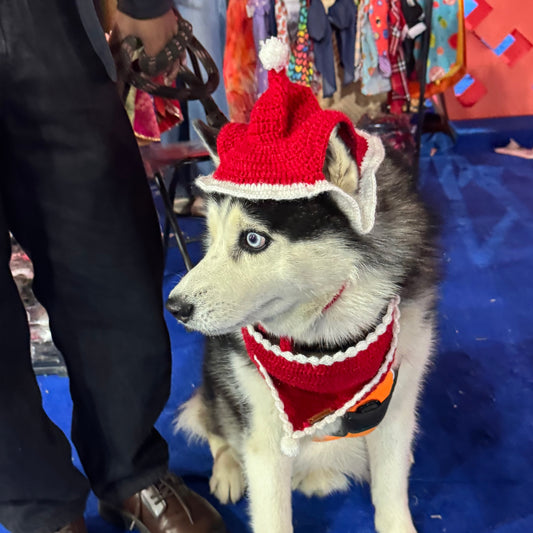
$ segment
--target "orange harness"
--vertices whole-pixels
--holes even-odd
[[[337,434],[316,437],[312,440],[319,442],[335,440],[342,438],[346,438],[361,437],[369,434],[377,427],[384,417],[388,407],[397,379],[397,373],[391,369],[380,384],[367,396],[362,400],[354,405],[342,418],[342,424],[341,428]],[[313,418],[313,422],[316,422],[332,412],[328,410]]]

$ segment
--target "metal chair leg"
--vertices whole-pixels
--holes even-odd
[[[172,207],[173,216],[175,216],[173,208],[177,185],[178,181],[178,175],[174,172],[168,189],[165,185],[165,189],[168,191],[168,196],[169,202]],[[173,217],[165,216],[165,222],[163,232],[163,243],[165,255],[165,258],[169,243],[170,225],[170,221]]]
[[[416,150],[415,165],[415,175],[417,180],[419,179],[420,167],[421,137],[425,111],[424,109],[426,86],[427,65],[432,27],[432,22],[433,0],[425,0],[425,22],[427,27],[422,37],[422,49],[421,47],[422,68],[420,74],[419,101],[419,105],[417,117],[417,127],[415,139]]]
[[[164,204],[166,215],[166,220],[165,225],[169,223],[174,233],[179,249],[184,261],[187,271],[190,271],[193,267],[190,257],[187,250],[185,238],[177,222],[174,214],[172,202],[171,201],[165,184],[162,176],[160,172],[155,172],[154,177],[155,181],[161,195]]]

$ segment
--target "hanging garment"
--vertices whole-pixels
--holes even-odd
[[[338,0],[328,9],[328,18],[336,30],[336,38],[343,69],[343,84],[346,85],[354,81],[355,51],[356,22],[357,16],[357,9],[354,0]]]
[[[275,0],[275,15],[276,23],[277,37],[285,44],[289,47],[288,22],[289,17],[287,7],[284,0]]]
[[[391,91],[389,95],[389,102],[390,112],[394,114],[399,114],[408,110],[409,99],[409,95],[406,63],[404,57],[404,51],[402,45],[402,31],[405,26],[405,22],[401,8],[400,0],[390,0],[389,21],[390,36],[389,45],[389,54],[391,66]]]
[[[457,5],[456,0],[449,0],[446,2],[435,2],[433,6],[432,23],[432,29],[429,48],[427,82],[433,82],[444,78],[455,63],[457,55],[456,43],[458,30]]]
[[[253,26],[253,31],[256,54],[260,49],[261,43],[265,41],[269,36],[269,21],[271,4],[269,0],[247,0],[247,6],[248,14],[252,14]],[[268,86],[268,81],[267,72],[263,67],[260,61],[257,61],[256,66],[257,92],[258,96],[264,92]]]
[[[401,11],[405,20],[405,27],[404,31],[409,39],[414,39],[423,33],[427,28],[425,21],[425,15],[422,7],[414,0],[401,0]]]
[[[406,67],[407,79],[410,79],[416,68],[416,63],[414,55],[414,48],[415,38],[421,42],[421,36],[427,29],[425,21],[425,14],[421,5],[414,0],[400,0],[401,6],[401,12],[405,21],[405,25],[402,29],[402,36],[404,37],[402,45]]]
[[[267,18],[267,29],[268,37],[273,36],[277,37],[277,31],[276,10],[275,12],[276,6],[276,0],[269,0],[270,5]]]
[[[323,4],[321,0],[311,0],[308,15],[308,29],[310,38],[312,39],[316,69],[322,77],[322,89],[324,98],[331,97],[337,90],[335,75],[334,57],[332,37],[332,29]]]
[[[223,74],[227,97],[230,117],[232,121],[247,123],[249,119],[250,113],[257,96],[256,69],[257,57],[254,42],[252,19],[248,17],[246,9],[247,0],[229,0],[227,12],[227,20],[226,43],[224,57]]]
[[[308,18],[308,26],[309,34],[313,42],[313,49],[317,71],[322,75],[323,97],[327,98],[332,96],[337,90],[335,77],[335,64],[332,35],[332,25],[335,30],[336,40],[343,73],[342,84],[346,85],[354,81],[354,63],[356,23],[357,10],[353,0],[337,0],[329,9],[327,13],[321,0],[311,0]]]
[[[430,43],[427,61],[426,90],[425,96],[430,96],[444,91],[458,81],[464,75],[466,64],[465,46],[464,5],[463,0],[441,0],[433,3]],[[411,96],[419,96],[419,87],[417,82],[411,82],[410,87]],[[418,39],[415,43],[415,57],[420,61],[420,43]]]
[[[364,13],[363,22],[361,30],[362,71],[362,83],[361,90],[364,95],[373,95],[390,92],[391,87],[391,83],[389,78],[384,76],[382,72],[378,67],[379,60],[377,44],[372,29],[369,18],[369,13],[371,5],[371,0],[363,0],[363,6]]]
[[[355,46],[354,57],[354,81],[358,81],[362,78],[362,28],[364,24],[365,12],[363,6],[363,0],[360,0],[358,6],[356,26]]]
[[[300,0],[300,5],[296,43],[293,47],[289,62],[287,75],[291,81],[307,86],[312,86],[315,80],[315,73],[314,62],[312,52],[312,45],[308,31],[308,12],[309,14],[308,0]]]
[[[368,18],[372,31],[373,37],[375,41],[378,55],[378,66],[385,77],[389,77],[391,72],[391,68],[389,56],[389,29],[388,25],[389,5],[388,0],[371,0],[369,4]]]

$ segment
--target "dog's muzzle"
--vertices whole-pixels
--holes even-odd
[[[167,310],[179,321],[185,324],[190,320],[194,312],[194,304],[187,301],[183,298],[179,296],[172,296],[167,299],[166,306]]]

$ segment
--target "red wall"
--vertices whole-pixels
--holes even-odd
[[[466,35],[467,73],[474,79],[474,83],[460,95],[456,96],[452,87],[445,94],[450,117],[452,120],[527,115],[533,115],[533,0],[475,0],[477,7],[468,14],[465,20],[466,26]],[[493,51],[510,33],[516,40],[502,55],[498,56]]]

